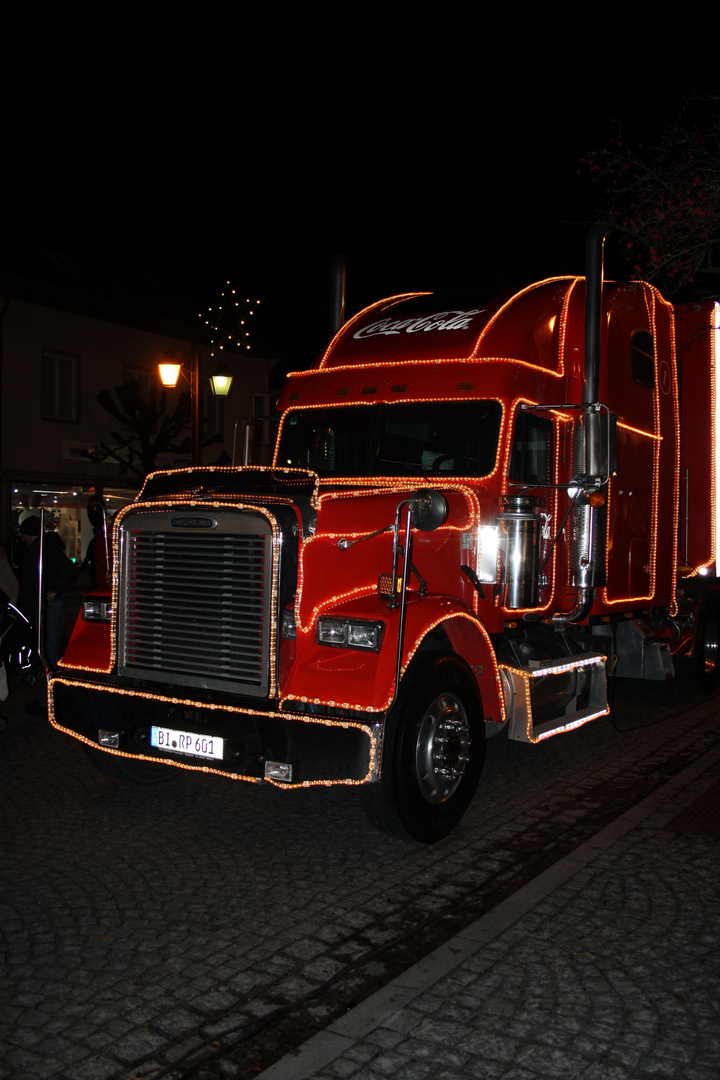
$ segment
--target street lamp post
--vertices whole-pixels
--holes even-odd
[[[192,465],[197,467],[200,463],[199,430],[199,351],[197,346],[192,344],[191,361],[188,374],[185,370],[182,363],[177,360],[175,353],[167,353],[164,359],[158,363],[158,373],[163,386],[167,388],[175,388],[181,373],[190,387],[191,456]],[[214,395],[224,397],[229,394],[233,380],[233,374],[227,366],[221,364],[209,378],[211,389]]]
[[[199,432],[199,355],[197,346],[193,345],[192,350],[190,383],[191,397],[191,458],[193,467],[200,465]]]

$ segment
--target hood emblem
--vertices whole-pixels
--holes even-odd
[[[172,518],[170,523],[172,528],[197,529],[211,529],[217,527],[217,520],[212,518],[193,516],[184,516],[182,517],[176,517]]]

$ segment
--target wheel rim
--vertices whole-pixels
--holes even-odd
[[[440,804],[448,800],[459,787],[469,761],[471,740],[469,723],[462,701],[453,693],[443,693],[436,698],[427,709],[419,728],[416,747],[416,772],[419,788],[424,798],[431,804]]]

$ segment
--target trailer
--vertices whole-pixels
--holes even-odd
[[[462,299],[408,292],[373,304],[342,324],[315,367],[290,374],[279,402],[280,426],[272,467],[194,468],[155,472],[113,523],[113,588],[88,595],[61,662],[49,679],[49,716],[53,726],[86,744],[96,761],[115,776],[145,782],[167,776],[168,766],[284,788],[358,784],[372,820],[388,831],[429,844],[448,834],[465,812],[479,783],[487,736],[503,730],[513,739],[533,744],[607,714],[607,674],[667,680],[683,657],[709,689],[718,671],[718,305],[710,302],[673,308],[650,283],[603,281],[603,233],[596,229],[589,238],[587,275],[545,279],[502,297]]]

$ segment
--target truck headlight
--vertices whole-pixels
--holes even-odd
[[[358,649],[378,652],[381,644],[384,631],[384,623],[361,620],[334,618],[319,618],[316,627],[316,640],[318,644],[335,647]]]
[[[101,622],[110,622],[112,617],[112,604],[110,599],[98,597],[86,597],[82,606],[82,613],[84,621]]]

